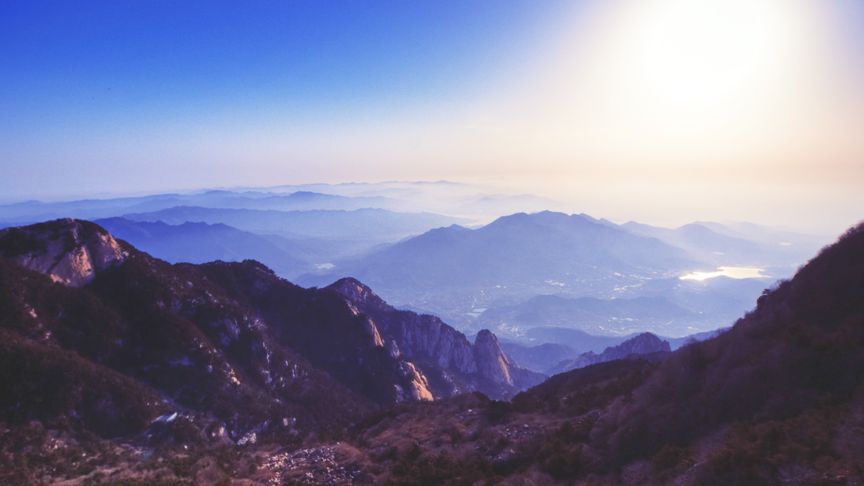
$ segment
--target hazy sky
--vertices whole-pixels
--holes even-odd
[[[857,0],[634,0],[560,1],[512,0],[214,2],[214,1],[3,2],[0,17],[0,200],[227,186],[314,182],[439,179],[491,182],[568,201],[577,210],[604,217],[674,224],[695,219],[745,219],[834,229],[864,219],[864,2]]]

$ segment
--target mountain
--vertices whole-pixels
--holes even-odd
[[[552,374],[559,372],[554,370],[557,365],[577,359],[580,355],[587,354],[595,356],[607,349],[615,347],[639,335],[634,335],[615,337],[591,335],[577,330],[561,328],[531,328],[522,341],[503,341],[502,348],[515,364],[539,373]],[[715,337],[729,328],[723,328],[682,337],[673,338],[658,336],[658,342],[662,347],[650,352],[668,352],[662,342],[666,342],[672,350]],[[643,352],[634,354],[646,354]]]
[[[618,344],[624,340],[627,336],[603,336],[593,335],[577,329],[552,327],[538,327],[528,329],[525,333],[524,339],[519,342],[526,342],[535,344],[540,343],[556,343],[567,346],[575,351],[574,356],[587,351],[595,351],[599,352],[607,347]]]
[[[129,257],[130,251],[112,236],[94,224],[79,224],[70,220],[51,223],[45,223],[23,228],[16,228],[0,231],[0,255],[19,265],[45,274],[53,281],[73,287],[81,287],[93,281],[97,273],[123,263]]]
[[[0,420],[13,425],[37,419],[48,423],[68,423],[105,436],[125,435],[153,426],[163,416],[179,417],[196,437],[215,431],[234,442],[255,437],[293,437],[339,429],[382,405],[415,400],[430,400],[475,387],[464,375],[460,390],[448,389],[436,394],[420,367],[385,342],[375,320],[334,289],[304,289],[277,277],[271,270],[254,261],[172,265],[143,253],[93,223],[68,219],[0,231],[0,330],[3,334],[5,374],[0,382]],[[520,385],[518,370],[511,369],[491,333],[467,349],[467,359],[481,377],[493,383],[486,392],[513,395]],[[398,329],[420,342],[435,342],[430,332],[453,336],[463,346],[465,337],[431,316],[419,316],[390,309],[383,329]],[[447,377],[452,370],[424,360],[422,367],[435,377]],[[400,341],[403,348],[414,354],[407,341]],[[57,397],[57,402],[43,402],[41,397]],[[436,325],[437,329],[423,327],[426,322]],[[389,307],[379,299],[381,310]]]
[[[638,284],[647,278],[675,275],[692,265],[683,251],[651,238],[638,236],[588,216],[542,212],[533,214],[520,213],[500,218],[485,226],[476,229],[454,226],[436,229],[389,246],[365,256],[338,264],[329,274],[302,281],[313,285],[334,276],[352,276],[370,284],[389,301],[414,308],[427,309],[460,325],[467,324],[493,302],[547,293],[551,291],[602,297],[614,296],[616,287]]]
[[[610,361],[623,359],[635,356],[655,354],[659,355],[671,352],[670,344],[651,333],[641,333],[617,345],[606,348],[603,352],[598,354],[591,351],[582,354],[575,358],[564,360],[549,369],[547,373],[551,375]]]
[[[362,283],[352,278],[344,278],[327,287],[336,291],[354,305],[358,311],[372,318],[379,331],[385,346],[395,355],[401,355],[414,362],[427,377],[436,396],[449,396],[473,390],[479,390],[491,396],[509,396],[517,391],[539,383],[546,376],[523,369],[512,364],[502,349],[495,335],[488,331],[480,331],[472,344],[465,335],[444,323],[437,317],[396,309],[389,305]]]
[[[864,455],[864,355],[864,228],[861,224],[800,269],[793,279],[762,295],[755,310],[737,321],[733,328],[715,337],[661,356],[645,355],[597,364],[558,375],[502,404],[475,395],[406,408],[358,431],[351,443],[362,447],[363,455],[353,457],[351,465],[374,475],[375,481],[472,483],[477,481],[534,484],[857,484],[864,481],[861,459]]]
[[[237,191],[219,190],[209,190],[183,194],[158,194],[142,196],[48,202],[28,201],[0,206],[0,221],[7,223],[17,224],[67,217],[90,219],[115,217],[130,213],[158,211],[178,206],[193,206],[211,208],[223,208],[291,211],[304,210],[352,210],[366,208],[396,208],[398,202],[387,197],[375,196],[345,196],[300,190],[288,193],[266,192],[258,190]]]
[[[203,263],[217,260],[230,261],[239,261],[250,259],[262,262],[281,276],[290,277],[309,272],[314,270],[315,255],[310,248],[315,245],[316,241],[296,241],[276,236],[263,236],[240,230],[223,224],[187,223],[172,225],[161,222],[145,222],[133,221],[122,218],[111,218],[93,221],[107,230],[114,236],[130,243],[137,248],[156,257],[171,262]],[[317,242],[319,246],[325,243]]]
[[[811,256],[831,241],[831,235],[817,234],[806,234],[790,230],[745,222],[733,222],[721,223],[706,221],[698,221],[694,223],[707,227],[715,232],[732,237],[758,242],[768,247],[781,247],[792,251],[796,251],[803,257],[802,262]]]
[[[542,373],[559,363],[567,359],[575,357],[579,354],[576,350],[571,347],[566,345],[549,342],[533,346],[528,346],[515,342],[508,342],[504,341],[501,345],[507,356],[517,365],[533,371]]]
[[[345,252],[355,252],[371,248],[378,244],[395,241],[427,231],[432,228],[449,225],[463,220],[430,213],[401,213],[380,209],[286,211],[274,210],[229,209],[183,206],[177,206],[153,212],[124,214],[123,218],[135,221],[152,222],[160,221],[170,224],[181,224],[187,222],[197,222],[213,224],[224,224],[252,233],[283,236],[290,239],[311,238],[341,243]]]
[[[381,390],[341,383],[290,347],[279,327],[265,324],[258,312],[231,299],[199,266],[166,264],[119,242],[97,225],[70,219],[0,231],[0,261],[2,265],[2,328],[7,348],[3,356],[8,374],[2,381],[0,416],[10,425],[37,419],[49,423],[64,422],[111,437],[138,430],[162,415],[176,413],[198,430],[219,430],[235,441],[250,433],[274,437],[289,435],[295,427],[303,431],[342,426],[365,410],[371,410],[375,400],[387,400]],[[240,274],[259,275],[263,289],[279,283],[278,279],[256,263],[214,264],[210,268],[229,268]],[[42,402],[40,397],[64,394],[58,402]],[[135,420],[124,419],[125,410],[135,410]],[[355,318],[343,303],[343,314]],[[401,385],[402,379],[394,375],[390,379]],[[363,350],[374,354],[371,344]],[[113,254],[113,260],[99,257]],[[383,392],[391,392],[383,382]]]
[[[727,327],[693,334],[688,336],[673,338],[668,338],[664,337],[663,339],[668,342],[672,350],[676,350],[682,347],[693,343],[707,340],[715,337],[730,329]]]
[[[864,483],[864,382],[864,224],[851,230],[785,281],[764,292],[753,310],[715,337],[668,352],[634,355],[622,347],[617,359],[559,374],[505,402],[474,392],[433,400],[396,400],[395,384],[404,395],[424,388],[422,366],[395,352],[394,343],[407,324],[379,323],[359,307],[380,311],[379,320],[398,319],[400,314],[359,282],[347,280],[325,289],[302,289],[278,278],[257,262],[170,265],[140,252],[89,223],[66,220],[0,232],[0,474],[3,484],[76,483],[111,484],[123,483],[382,484],[854,484]],[[423,350],[465,349],[443,354],[449,364],[471,361],[500,384],[513,376],[513,363],[490,332],[480,332],[469,353],[458,335],[430,320],[427,338],[405,339],[420,357]],[[629,350],[638,350],[658,339],[644,335]],[[76,262],[73,273],[50,262]]]
[[[786,267],[795,268],[818,248],[811,245],[797,244],[778,239],[772,242],[760,241],[756,239],[760,233],[754,231],[747,233],[734,233],[718,224],[690,223],[674,229],[657,227],[633,222],[628,222],[620,227],[635,234],[656,238],[669,244],[685,250],[692,258],[713,266],[719,266]]]

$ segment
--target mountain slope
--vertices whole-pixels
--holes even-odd
[[[545,280],[562,277],[576,271],[595,273],[597,268],[624,271],[666,271],[689,263],[681,252],[654,239],[639,237],[595,221],[585,216],[543,212],[529,215],[522,213],[504,217],[475,230],[455,226],[437,229],[405,241],[369,256],[351,268],[371,282],[382,282],[390,279],[400,281],[410,278],[425,288],[450,283],[483,285],[510,283],[516,279]]]
[[[750,239],[745,234],[735,235],[721,225],[715,224],[691,223],[674,229],[657,227],[629,221],[620,227],[635,234],[656,238],[686,251],[695,259],[710,265],[719,266],[723,265],[767,267],[774,266],[794,268],[812,254],[813,246],[800,243],[800,238],[795,238],[795,242],[776,239],[770,242],[756,241],[758,232],[752,230]]]
[[[575,358],[562,361],[547,371],[548,374],[556,374],[601,363],[628,358],[641,355],[657,355],[668,354],[671,350],[669,343],[650,333],[643,333],[626,340],[615,346],[610,346],[600,353],[589,352],[581,354]]]
[[[166,409],[191,416],[203,427],[219,423],[235,441],[251,430],[270,435],[288,433],[295,425],[304,431],[348,424],[346,420],[372,408],[371,402],[312,366],[304,357],[282,344],[253,310],[227,299],[223,291],[193,266],[172,266],[116,241],[94,223],[62,220],[29,227],[0,231],[0,255],[13,259],[0,259],[0,304],[3,330],[16,336],[8,341],[31,354],[38,353],[50,359],[35,359],[30,376],[50,376],[58,370],[54,356],[67,356],[69,378],[59,375],[84,391],[106,391],[90,399],[103,405],[89,409],[96,417],[63,409],[52,409],[61,416],[39,416],[46,421],[72,417],[86,424],[120,404],[133,400],[131,407],[148,412],[151,419]],[[61,255],[101,254],[118,249],[125,259],[87,274],[90,281],[85,286],[57,285],[46,275],[35,273],[14,261],[47,272],[41,262],[54,257],[55,239],[74,243],[73,235],[90,235],[87,239],[65,247]],[[143,388],[153,391],[123,396],[98,384],[116,382],[115,375],[123,375],[121,390]],[[32,396],[50,395],[51,382],[35,380]],[[98,431],[118,435],[137,422],[117,420],[117,429],[103,428]],[[18,401],[30,395],[12,388],[2,394]],[[29,250],[9,235],[28,235]],[[291,427],[282,427],[273,422],[275,417],[290,419]],[[102,248],[93,248],[92,240],[101,242]],[[74,376],[90,377],[86,382]]]
[[[784,420],[827,406],[858,403],[864,391],[858,378],[864,370],[864,243],[864,225],[852,230],[801,269],[794,278],[760,298],[757,308],[728,331],[713,339],[684,347],[660,367],[654,376],[634,393],[634,402],[611,409],[604,419],[613,447],[624,459],[654,451],[658,441],[676,443],[699,437],[718,425],[735,421],[771,418]]]
[[[520,213],[500,218],[485,226],[475,229],[453,226],[436,229],[389,246],[366,256],[339,264],[328,274],[301,281],[317,285],[334,277],[351,276],[368,283],[390,302],[430,311],[456,324],[466,324],[483,309],[499,300],[522,299],[539,294],[555,292],[603,297],[614,296],[616,287],[640,283],[647,277],[671,276],[692,264],[683,251],[651,238],[634,235],[604,222],[582,215],[543,212],[532,214]]]

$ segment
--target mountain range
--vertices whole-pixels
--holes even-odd
[[[116,217],[123,214],[158,211],[181,206],[190,206],[208,208],[296,211],[307,210],[351,210],[367,208],[377,208],[386,209],[394,206],[397,202],[385,197],[366,197],[362,196],[350,197],[304,190],[289,192],[208,190],[203,192],[158,194],[142,196],[50,202],[34,201],[27,201],[0,206],[0,221],[15,223],[40,221],[62,217],[73,217],[90,219]]]
[[[313,239],[291,239],[274,235],[262,235],[240,230],[221,223],[214,224],[189,222],[173,225],[159,221],[151,222],[134,221],[119,217],[94,220],[114,236],[131,243],[137,248],[156,257],[172,263],[204,263],[217,260],[230,261],[256,260],[264,264],[281,276],[288,278],[316,270],[313,262],[326,261],[328,246],[326,242]]]
[[[35,420],[64,422],[108,437],[143,430],[161,415],[180,414],[199,435],[216,428],[235,441],[248,436],[276,436],[345,425],[362,411],[402,401],[431,400],[477,389],[502,399],[544,378],[510,364],[491,332],[480,333],[474,343],[436,318],[392,309],[358,281],[341,281],[326,289],[302,289],[276,276],[271,270],[254,261],[172,265],[138,250],[89,221],[59,220],[0,231],[0,308],[5,376],[0,381],[0,411],[5,422],[13,424]]]
[[[149,222],[159,221],[170,224],[182,224],[186,222],[221,223],[243,230],[261,234],[274,234],[289,238],[308,238],[325,239],[341,243],[355,252],[378,244],[391,242],[441,226],[452,224],[463,220],[430,213],[399,213],[381,209],[284,211],[234,208],[210,208],[190,206],[176,206],[155,212],[123,214],[124,219]]]
[[[488,188],[439,181],[434,183],[318,184],[251,189],[215,190],[185,193],[56,202],[26,202],[0,206],[0,225],[12,225],[60,216],[93,218],[135,246],[172,263],[254,259],[263,262],[281,276],[305,286],[325,286],[343,277],[354,277],[373,286],[391,305],[438,316],[471,335],[486,327],[503,338],[533,345],[532,329],[554,327],[574,329],[607,336],[625,336],[644,331],[675,338],[727,326],[752,306],[760,293],[778,279],[788,277],[821,243],[821,239],[746,223],[695,222],[676,228],[662,228],[634,222],[619,224],[590,216],[550,212],[508,214],[517,209],[561,208],[560,204],[530,195],[496,193]],[[719,267],[749,267],[750,278],[726,278]],[[660,301],[677,310],[666,315],[656,313]],[[621,308],[628,302],[647,306],[631,312]]]
[[[734,266],[744,266],[793,268],[805,260],[815,249],[813,243],[792,234],[776,234],[770,239],[747,237],[716,223],[692,223],[675,228],[664,228],[631,222],[619,226],[635,234],[656,238],[669,244],[683,249],[695,258],[717,266],[729,265]],[[750,228],[753,233],[764,237],[764,231],[760,231],[756,228]]]
[[[339,276],[352,276],[370,284],[389,301],[399,306],[433,313],[466,330],[489,328],[509,339],[525,339],[530,329],[540,327],[565,327],[597,334],[622,336],[645,330],[675,337],[727,326],[739,315],[751,307],[762,290],[771,284],[773,278],[682,280],[681,276],[700,268],[713,268],[714,261],[652,236],[636,234],[624,226],[585,215],[569,215],[547,211],[533,214],[520,213],[500,218],[487,225],[473,229],[457,226],[435,229],[362,256],[338,261],[332,269],[299,278],[301,284],[320,285]],[[716,233],[722,242],[730,238]]]
[[[490,331],[480,331],[473,343],[437,318],[394,308],[356,279],[343,279],[323,288],[298,288],[255,261],[171,265],[138,250],[94,224],[74,219],[0,231],[0,480],[8,484],[72,481],[98,484],[245,481],[256,485],[302,482],[318,484],[471,484],[477,481],[544,484],[566,483],[691,484],[859,483],[864,479],[864,391],[860,378],[864,369],[864,225],[852,229],[787,280],[762,293],[753,309],[722,334],[669,351],[670,345],[653,335],[640,335],[600,353],[584,355],[583,367],[557,375],[512,397],[520,387],[542,378],[517,368]],[[511,401],[490,400],[492,393]]]
[[[359,430],[349,442],[359,453],[342,462],[368,474],[372,482],[469,484],[478,481],[513,484],[856,484],[864,480],[864,386],[859,378],[864,368],[864,224],[852,230],[802,268],[794,278],[763,294],[754,310],[738,320],[731,329],[714,338],[684,346],[677,351],[641,355],[588,366],[555,376],[504,404],[475,394],[399,410]],[[288,466],[283,477],[290,477],[296,470]]]

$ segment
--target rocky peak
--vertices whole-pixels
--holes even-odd
[[[651,333],[646,332],[635,336],[615,346],[607,347],[602,353],[586,352],[574,359],[563,361],[551,369],[548,373],[553,374],[615,360],[622,359],[632,356],[671,352],[671,348],[668,342],[663,340]]]
[[[484,377],[496,383],[502,384],[513,385],[513,381],[510,371],[510,364],[508,359],[501,348],[496,336],[491,331],[484,329],[479,332],[475,339],[473,350],[479,373]]]
[[[390,356],[403,358],[417,365],[421,371],[430,375],[433,393],[437,396],[448,396],[468,390],[481,390],[495,397],[507,396],[511,391],[523,388],[537,381],[537,376],[528,376],[525,371],[513,365],[502,350],[495,335],[488,330],[480,331],[473,345],[465,335],[434,316],[422,315],[392,307],[379,297],[367,286],[353,278],[344,278],[327,287],[344,298],[355,315],[365,314],[379,334]]]
[[[10,228],[0,231],[0,256],[7,258],[20,265],[47,275],[56,282],[73,287],[81,287],[91,282],[98,272],[125,261],[130,254],[117,240],[101,227],[93,223],[71,219],[62,219],[24,227]]]
[[[606,355],[614,355],[622,357],[637,354],[648,354],[658,352],[671,352],[670,344],[651,333],[645,332],[625,341],[617,346],[607,348],[603,354]]]
[[[354,278],[347,277],[339,280],[326,287],[335,291],[357,306],[363,309],[364,312],[377,311],[389,311],[394,309],[376,294],[366,285]]]
[[[345,298],[355,313],[363,313],[372,318],[384,341],[392,343],[391,347],[409,359],[435,363],[440,368],[463,373],[473,373],[477,371],[470,343],[465,336],[436,317],[396,309],[388,304],[364,284],[352,278],[344,278],[327,287]]]

